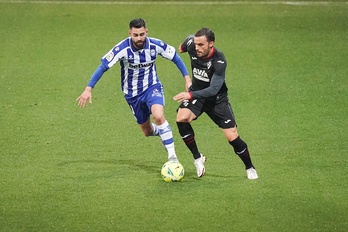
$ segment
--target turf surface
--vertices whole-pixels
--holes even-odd
[[[347,147],[348,27],[348,6],[346,2],[332,1],[320,4],[310,1],[303,5],[246,3],[232,4],[149,4],[58,4],[0,1],[0,160],[1,179],[0,184],[0,231],[348,231]],[[156,60],[160,78],[165,87],[166,105],[166,117],[172,127],[178,156],[185,169],[185,177],[180,183],[165,183],[160,177],[160,169],[167,157],[157,138],[145,138],[136,124],[120,89],[120,72],[118,64],[106,73],[93,90],[93,103],[81,110],[75,101],[100,63],[99,59],[118,42],[128,36],[127,27],[130,20],[142,16],[147,22],[150,36],[158,38],[176,47],[188,36],[204,26],[213,29],[216,35],[216,47],[223,51],[228,61],[227,78],[230,99],[236,116],[240,135],[248,145],[260,179],[253,181],[247,180],[243,165],[226,141],[222,132],[205,115],[193,123],[200,151],[208,157],[206,177],[197,179],[191,155],[180,138],[175,122],[177,103],[170,99],[177,93],[184,90],[184,81],[174,64],[161,58]],[[181,58],[190,68],[188,55],[182,53]]]

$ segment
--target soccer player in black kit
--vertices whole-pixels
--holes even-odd
[[[228,90],[225,81],[225,72],[227,63],[223,53],[214,47],[215,37],[213,31],[207,28],[202,28],[194,35],[188,36],[184,42],[180,46],[180,52],[188,52],[191,60],[192,76],[192,83],[190,78],[185,77],[187,92],[182,92],[176,95],[173,99],[181,103],[178,110],[177,119],[177,125],[181,136],[183,140],[192,153],[195,160],[194,163],[196,167],[198,177],[202,177],[205,173],[205,169],[204,164],[207,158],[199,152],[195,139],[194,131],[190,123],[197,118],[204,112],[222,129],[230,145],[234,148],[234,152],[238,155],[245,165],[248,179],[257,179],[258,175],[252,163],[246,143],[239,137],[233,112],[229,102],[227,92]]]

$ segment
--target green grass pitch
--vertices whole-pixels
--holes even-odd
[[[86,1],[76,4],[72,2],[0,1],[0,231],[220,231],[348,231],[348,133],[348,13],[348,3],[343,1],[286,3],[270,1],[244,1],[224,3],[211,1],[201,4],[156,1],[151,3],[105,4]],[[100,63],[100,58],[118,42],[128,36],[128,24],[130,20],[141,16],[147,21],[149,36],[159,38],[176,47],[189,35],[204,27],[212,28],[216,35],[216,47],[223,51],[228,61],[227,80],[230,100],[235,113],[240,135],[248,144],[259,178],[253,182],[247,179],[243,164],[235,154],[222,133],[205,115],[193,123],[200,151],[208,157],[206,174],[201,180],[197,178],[192,156],[180,138],[175,122],[177,103],[171,99],[177,93],[184,90],[184,81],[173,63],[161,58],[157,59],[158,72],[165,89],[166,104],[165,115],[172,127],[178,156],[185,169],[185,178],[179,183],[165,183],[161,178],[160,169],[168,157],[157,138],[145,138],[138,127],[120,90],[120,69],[118,64],[106,73],[93,90],[93,103],[84,109],[79,108],[75,100],[83,91],[90,77]],[[188,54],[180,54],[186,65],[190,68]]]

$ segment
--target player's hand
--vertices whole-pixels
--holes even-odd
[[[191,95],[187,92],[182,92],[173,97],[173,100],[180,102],[184,101],[185,100],[189,100],[191,99]]]
[[[88,100],[91,105],[92,103],[92,93],[91,95],[92,88],[87,86],[85,90],[76,100],[77,101],[79,101],[78,104],[81,108],[84,108]]]

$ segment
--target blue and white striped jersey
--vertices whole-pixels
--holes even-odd
[[[176,53],[175,48],[158,39],[147,37],[145,46],[143,49],[137,50],[132,43],[131,36],[119,43],[104,56],[101,60],[104,65],[109,68],[118,62],[120,62],[121,70],[121,86],[122,90],[125,94],[125,98],[128,99],[136,96],[140,94],[153,84],[160,83],[157,74],[155,60],[158,55],[172,61]]]

